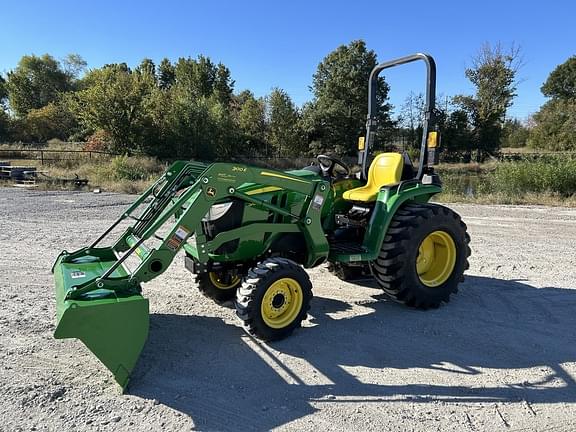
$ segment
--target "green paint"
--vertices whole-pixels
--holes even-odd
[[[103,289],[93,291],[83,300],[71,300],[67,298],[72,288],[82,279],[94,278],[110,267],[112,263],[93,256],[78,257],[73,263],[62,263],[62,256],[57,261],[54,274],[57,305],[57,325],[54,335],[56,339],[73,338],[80,339],[112,373],[121,387],[125,388],[147,338],[149,317],[148,300],[135,292],[120,294],[113,290]],[[126,271],[121,267],[112,274],[116,277],[128,276]]]
[[[236,260],[256,259],[264,254],[276,236],[291,232],[302,232],[308,244],[309,255],[304,263],[307,267],[328,257],[328,245],[321,226],[321,206],[313,205],[313,197],[320,196],[325,203],[330,190],[328,183],[309,171],[284,172],[240,165],[216,163],[208,166],[196,163],[175,162],[164,175],[130,206],[101,238],[109,234],[116,225],[130,217],[136,221],[114,241],[112,247],[100,248],[97,243],[70,253],[63,251],[53,266],[56,293],[57,315],[56,338],[78,338],[92,351],[113,374],[119,385],[125,387],[145,342],[148,331],[148,301],[140,295],[141,283],[151,280],[166,271],[179,250],[195,235],[195,244],[187,245],[187,252],[203,263],[217,256],[214,252],[222,243],[239,237],[242,245],[237,251],[226,258]],[[247,209],[243,227],[219,235],[209,242],[201,230],[201,220],[215,202],[224,202],[232,197],[245,200]],[[141,262],[131,274],[119,260],[122,255],[138,257]],[[171,225],[158,247],[154,248],[146,244],[166,223]],[[269,202],[274,193],[288,194],[285,207]],[[250,195],[243,193],[266,186],[280,188],[276,192]],[[276,216],[273,222],[265,222],[270,212]]]
[[[436,194],[441,192],[441,187],[433,185],[424,185],[421,183],[416,183],[399,191],[397,187],[384,188],[380,191],[376,199],[374,211],[371,222],[367,228],[362,244],[365,252],[360,254],[338,254],[330,255],[330,261],[345,262],[372,261],[378,256],[381,246],[389,226],[396,212],[401,205],[412,200],[418,202],[428,202],[431,197]]]
[[[359,255],[329,255],[328,235],[335,230],[334,217],[336,213],[345,213],[353,204],[342,199],[343,192],[361,183],[354,178],[329,183],[308,169],[283,172],[236,164],[215,163],[207,166],[195,163],[175,162],[160,179],[129,207],[102,237],[108,235],[119,222],[133,217],[134,223],[115,239],[112,247],[98,248],[97,243],[70,253],[64,252],[59,256],[53,268],[56,290],[57,314],[56,338],[78,338],[93,352],[112,373],[121,386],[125,387],[145,342],[148,331],[148,302],[141,294],[141,284],[153,279],[168,269],[179,250],[184,247],[189,256],[204,264],[212,262],[231,263],[255,262],[265,258],[272,245],[288,233],[302,233],[306,251],[300,264],[312,268],[327,259],[344,262],[373,260],[377,255],[391,219],[399,207],[407,201],[426,201],[440,191],[440,187],[411,183],[400,190],[396,187],[386,188],[380,192],[375,203],[375,214],[362,242],[365,252]],[[209,240],[202,229],[202,220],[213,204],[224,203],[232,199],[245,201],[240,226],[218,233]],[[121,256],[138,257],[139,263],[131,273],[121,262]],[[216,252],[223,244],[237,240],[239,245],[234,251],[221,254]],[[158,236],[161,228],[164,236],[157,247],[151,247],[149,240]]]

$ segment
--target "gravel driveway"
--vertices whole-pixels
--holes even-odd
[[[121,395],[110,374],[78,340],[53,340],[55,311],[51,265],[59,250],[81,247],[97,237],[134,198],[128,195],[33,191],[3,188],[0,192],[0,430],[118,430],[122,431],[231,430],[471,431],[576,430],[576,209],[511,206],[451,205],[468,224],[473,254],[467,279],[451,303],[435,311],[414,311],[388,301],[369,280],[362,287],[337,280],[323,267],[310,271],[315,293],[310,316],[304,327],[287,340],[267,345],[250,338],[241,329],[232,309],[216,306],[199,294],[179,256],[168,272],[143,287],[151,303],[150,338],[137,367],[127,394]]]

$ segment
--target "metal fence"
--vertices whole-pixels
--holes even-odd
[[[42,166],[46,162],[68,160],[87,161],[95,159],[109,158],[114,156],[118,156],[120,154],[101,151],[77,150],[61,150],[34,148],[36,149],[0,149],[0,160],[4,159],[21,160],[39,160]]]
[[[89,150],[74,150],[39,148],[0,148],[0,160],[31,160],[40,161],[41,165],[52,162],[67,161],[85,161],[108,159],[121,154],[112,152]],[[311,156],[291,157],[279,156],[253,156],[239,155],[230,159],[242,163],[251,163],[257,165],[270,165],[279,168],[289,168],[295,166],[304,166],[315,158]],[[562,157],[569,159],[576,159],[576,152],[501,152],[487,157],[501,161],[513,162],[525,160],[534,161],[542,159]],[[476,151],[442,151],[440,155],[441,162],[448,163],[464,163],[476,161]],[[406,150],[406,143],[400,140],[387,143],[383,150],[388,151],[401,151]],[[352,156],[343,156],[342,160],[350,164],[354,164],[356,158]],[[418,150],[410,148],[412,158],[418,158]]]

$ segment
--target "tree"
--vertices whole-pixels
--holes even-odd
[[[516,119],[507,119],[503,125],[502,138],[502,147],[515,148],[526,147],[529,135],[529,130],[520,120]]]
[[[418,93],[410,92],[401,108],[400,115],[400,124],[404,129],[408,131],[408,143],[411,148],[420,148],[420,139],[423,126],[425,103],[423,93]]]
[[[303,140],[302,135],[299,131],[299,113],[289,95],[283,89],[275,88],[268,97],[267,103],[268,107],[268,140],[279,156],[286,155],[294,156],[302,153],[303,148]]]
[[[64,71],[68,76],[71,81],[77,80],[82,72],[86,69],[87,63],[82,57],[78,54],[71,53],[66,56],[62,62],[62,66]]]
[[[576,56],[573,56],[552,71],[541,89],[542,93],[550,98],[532,118],[533,124],[528,141],[529,145],[533,147],[544,148],[552,150],[576,150]]]
[[[30,110],[41,108],[54,101],[58,98],[59,93],[67,91],[71,88],[70,78],[66,72],[62,70],[61,65],[51,56],[46,54],[41,57],[33,56],[23,56],[14,70],[8,73],[8,78],[6,83],[10,107],[19,117],[25,117]]]
[[[156,68],[154,63],[151,59],[147,58],[144,58],[141,62],[139,66],[135,69],[135,72],[144,75],[146,75],[153,80],[156,81]]]
[[[469,126],[470,122],[466,111],[460,109],[452,111],[447,117],[442,133],[442,146],[445,153],[458,152],[464,151],[470,154],[472,143],[472,132]],[[465,162],[470,162],[468,158]]]
[[[141,149],[146,146],[150,138],[151,126],[150,113],[147,106],[149,97],[155,87],[152,77],[138,73],[131,73],[128,68],[121,65],[108,65],[100,69],[95,69],[88,73],[84,80],[85,89],[67,96],[67,105],[86,129],[92,132],[99,130],[106,132],[110,137],[115,151],[130,153]]]
[[[217,69],[210,59],[207,57],[200,55],[197,60],[189,58],[180,58],[175,66],[175,81],[180,87],[188,92],[191,96],[198,97],[209,97],[213,92]]]
[[[476,88],[475,96],[458,95],[454,99],[457,105],[467,112],[474,129],[474,140],[477,151],[477,161],[482,161],[486,153],[492,153],[500,148],[502,133],[502,128],[507,110],[511,106],[516,93],[516,75],[521,66],[520,49],[513,46],[506,52],[499,43],[493,47],[489,44],[485,44],[473,60],[472,66],[465,71],[466,76]]]
[[[534,126],[530,132],[528,143],[531,147],[542,148],[557,151],[572,151],[576,150],[576,98],[565,99],[559,98],[554,98],[544,104],[539,111],[533,117]]]
[[[304,107],[302,125],[307,134],[309,142],[315,142],[315,149],[342,154],[351,154],[355,152],[357,140],[364,130],[367,111],[367,86],[370,73],[377,63],[376,55],[373,50],[368,50],[364,41],[358,40],[339,47],[324,58],[313,77],[312,89],[315,99]],[[391,107],[386,103],[388,92],[388,86],[381,76],[378,85],[377,100],[379,124],[381,128],[390,124],[389,112]]]
[[[25,130],[21,131],[25,136],[27,141],[40,142],[46,142],[51,139],[55,138],[63,140],[67,140],[72,133],[76,125],[75,119],[71,112],[66,109],[62,104],[52,102],[41,108],[29,110],[23,126]]]
[[[255,154],[259,153],[264,150],[266,134],[265,115],[265,104],[264,100],[255,98],[252,92],[245,90],[235,97],[235,104],[237,108],[236,121],[239,131],[243,136],[242,140],[248,153]]]
[[[0,108],[0,142],[5,142],[9,140],[10,138],[10,127],[11,125],[10,118],[6,112],[1,106]]]
[[[546,97],[564,99],[576,99],[576,56],[572,56],[564,63],[556,67],[554,71],[552,71],[548,78],[541,88],[542,92]]]
[[[169,89],[173,84],[175,80],[175,68],[167,58],[164,58],[161,62],[158,68],[158,81],[160,89]]]
[[[0,109],[4,107],[5,105],[6,100],[8,96],[7,88],[5,79],[0,75]]]
[[[226,66],[221,63],[219,63],[217,67],[214,81],[213,90],[216,97],[223,106],[227,107],[230,105],[232,98],[234,85],[235,81],[231,79],[231,75],[230,71]]]

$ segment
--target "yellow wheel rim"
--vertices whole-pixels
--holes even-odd
[[[428,287],[436,287],[441,285],[447,281],[451,275],[455,267],[457,251],[454,241],[450,235],[444,231],[434,231],[425,238],[420,245],[416,265],[417,272],[421,282]]]
[[[224,290],[233,288],[238,285],[240,281],[240,277],[237,275],[233,276],[228,282],[219,274],[214,272],[210,272],[209,277],[210,281],[216,288]]]
[[[303,301],[303,293],[300,284],[295,280],[291,278],[282,278],[271,284],[264,295],[261,305],[261,315],[265,324],[270,327],[277,329],[286,327],[292,323],[298,315],[302,307]]]

